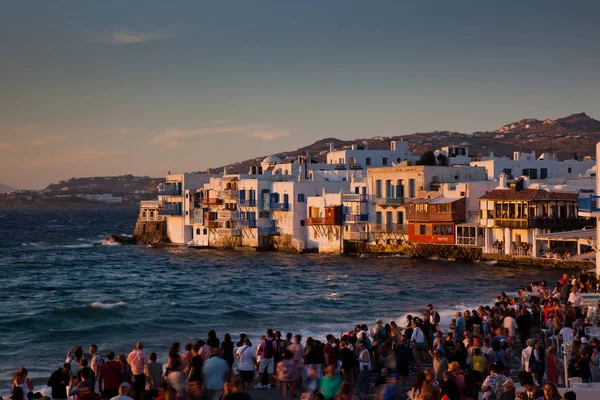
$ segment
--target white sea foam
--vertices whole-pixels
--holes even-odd
[[[106,239],[101,242],[101,245],[106,246],[120,246],[121,244],[115,241]]]
[[[91,243],[80,243],[82,244],[77,244],[67,245],[57,246],[57,247],[70,249],[81,248],[88,248],[93,247],[93,244]]]
[[[118,307],[123,307],[127,305],[127,303],[123,301],[121,301],[114,303],[103,303],[99,301],[97,301],[90,304],[91,307],[95,308],[110,309]]]

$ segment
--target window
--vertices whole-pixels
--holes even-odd
[[[388,198],[392,198],[394,195],[393,189],[392,182],[391,180],[386,180],[386,197]]]
[[[382,164],[383,166],[387,166],[388,162],[388,158],[384,157],[382,160]]]
[[[376,197],[381,198],[382,196],[382,182],[381,180],[377,180],[376,183]]]
[[[381,224],[382,222],[382,212],[378,211],[376,213],[376,224]]]
[[[365,164],[368,166],[372,165],[371,164],[371,159],[372,158],[368,157],[367,156]]]
[[[153,218],[154,216],[154,211],[150,211],[150,218]]]
[[[570,174],[572,172],[572,168],[570,167],[568,167],[568,171],[566,171]]]
[[[196,229],[196,234],[199,235],[201,234],[201,229],[199,228]]]
[[[396,198],[404,198],[404,184],[403,180],[397,180],[396,185]]]
[[[142,217],[145,218],[146,218],[147,214],[145,211],[142,213]]]
[[[527,176],[532,179],[537,179],[537,169],[533,168],[526,168],[528,169],[523,169],[523,175],[526,176]]]
[[[305,202],[305,195],[301,193],[299,195],[298,193],[297,199],[298,197],[298,202]]]
[[[259,214],[259,218],[268,218],[268,214],[269,215],[267,211],[260,211]]]
[[[503,171],[507,176],[508,178],[512,178],[512,169],[510,168],[507,168],[503,169]]]
[[[303,227],[305,226],[305,222],[302,218],[300,221],[300,226]]]
[[[403,212],[399,211],[398,213],[397,211],[397,224],[398,224],[402,225],[404,222],[403,216]]]
[[[413,179],[409,179],[409,197],[414,198],[415,196],[415,180]]]
[[[203,235],[207,235],[207,228],[204,228],[203,231]]]
[[[541,168],[540,171],[540,178],[542,179],[546,179],[548,174],[547,173],[547,168]]]
[[[421,235],[425,235],[426,233],[426,225],[422,224],[420,225],[419,226],[419,234]]]

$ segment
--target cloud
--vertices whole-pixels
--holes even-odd
[[[113,29],[112,31],[94,35],[87,41],[91,43],[122,45],[133,44],[166,39],[173,38],[177,35],[171,32],[147,32],[128,29]]]
[[[263,123],[229,125],[225,125],[220,121],[215,121],[211,127],[196,129],[168,129],[151,139],[151,143],[158,144],[168,147],[177,147],[180,143],[182,139],[197,136],[222,135],[244,135],[248,137],[269,141],[290,135],[290,130],[285,128],[279,128],[271,124]]]
[[[62,142],[67,139],[64,135],[60,134],[41,134],[27,139],[27,143],[32,146],[44,146],[55,143]]]
[[[103,148],[79,147],[71,147],[47,154],[47,156],[24,162],[20,167],[29,168],[44,168],[62,165],[65,165],[103,159],[126,154],[126,151]]]

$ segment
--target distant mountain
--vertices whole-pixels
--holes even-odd
[[[14,191],[17,190],[7,185],[0,183],[0,193],[5,193]]]
[[[422,132],[403,136],[367,138],[347,140],[332,138],[321,139],[310,145],[294,150],[274,154],[283,160],[292,159],[309,154],[316,162],[324,162],[330,143],[333,143],[336,149],[348,148],[355,144],[373,149],[389,149],[391,139],[407,141],[409,149],[417,156],[428,150],[434,150],[451,145],[468,145],[470,156],[489,155],[492,151],[495,155],[511,157],[514,151],[530,152],[534,151],[538,156],[545,152],[557,153],[558,159],[571,159],[594,155],[596,143],[600,141],[600,122],[583,113],[578,113],[554,120],[524,119],[506,124],[493,131],[475,132],[469,134],[446,131]],[[257,166],[268,154],[217,168],[213,168],[212,172],[222,172],[223,168],[227,168],[228,173],[247,173],[251,166]]]
[[[101,177],[75,178],[52,183],[43,192],[50,193],[75,194],[98,194],[109,193],[119,196],[137,193],[156,193],[158,184],[164,182],[166,178],[137,177],[132,175],[122,175],[124,176]]]

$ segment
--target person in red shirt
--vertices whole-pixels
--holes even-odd
[[[107,350],[106,356],[108,360],[100,365],[98,380],[99,382],[99,387],[101,391],[102,399],[110,399],[118,395],[118,391],[122,380],[122,367],[120,363],[114,360],[115,355],[113,351]]]
[[[335,345],[335,339],[333,335],[329,334],[326,337],[327,342],[324,347],[324,351],[325,365],[328,366],[332,365],[337,367],[337,353]]]

